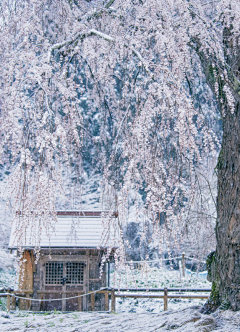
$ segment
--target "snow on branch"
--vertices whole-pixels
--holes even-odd
[[[105,40],[109,42],[115,43],[116,40],[112,37],[106,34],[101,32],[94,29],[90,29],[87,33],[80,33],[76,35],[73,39],[65,41],[61,43],[58,43],[52,46],[49,51],[48,61],[50,62],[51,58],[52,52],[57,49],[60,49],[66,46],[69,46],[75,42],[79,39],[82,40],[86,38],[94,35]],[[139,51],[137,51],[132,45],[130,48],[132,51],[142,63],[146,71],[150,76],[153,80],[154,78],[154,77],[149,69],[148,65],[144,59],[143,58]],[[127,43],[123,45],[127,47]]]
[[[58,43],[52,46],[49,51],[49,55],[48,59],[50,62],[52,52],[57,49],[60,49],[66,46],[69,46],[75,42],[79,39],[83,40],[84,39],[90,36],[95,35],[109,42],[113,42],[115,41],[114,38],[110,37],[110,36],[98,31],[94,29],[90,29],[87,33],[80,33],[76,35],[73,39],[65,41],[61,43]]]

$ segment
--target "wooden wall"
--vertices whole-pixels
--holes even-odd
[[[90,292],[106,286],[106,269],[104,265],[101,279],[99,279],[100,273],[101,258],[104,250],[90,249],[42,249],[40,253],[40,257],[37,264],[34,263],[34,259],[32,251],[25,251],[24,256],[27,262],[23,271],[22,276],[24,280],[24,286],[26,290],[32,287],[33,291],[33,298],[44,299],[64,298]],[[82,285],[71,285],[67,284],[47,285],[45,284],[46,262],[85,262],[84,273],[84,280]],[[94,308],[92,308],[90,295],[79,299],[75,299],[55,301],[39,302],[32,301],[31,306],[31,310],[36,311],[48,311],[56,309],[56,310],[69,311],[79,310],[88,311],[105,311],[105,299],[104,294],[96,294]],[[22,304],[21,310],[29,309],[27,306]]]

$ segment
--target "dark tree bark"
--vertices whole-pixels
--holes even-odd
[[[206,78],[208,84],[219,103],[219,108],[222,115],[223,132],[222,145],[217,164],[218,178],[217,212],[216,235],[217,244],[215,254],[211,256],[213,266],[211,280],[213,283],[211,297],[208,304],[214,308],[222,304],[226,307],[235,310],[240,310],[240,84],[239,80],[240,74],[240,49],[233,48],[231,31],[226,29],[223,36],[226,65],[223,69],[216,63],[214,69],[211,64],[215,62],[213,57],[207,57],[202,53],[197,51],[200,49],[198,42],[195,49],[199,55]],[[223,90],[224,82],[221,75],[224,69],[228,74],[228,83],[235,100],[235,108],[232,113],[227,102],[226,94]],[[216,95],[215,86],[216,80],[219,85],[219,91]]]
[[[237,101],[234,115],[229,112],[223,118],[223,132],[222,147],[217,164],[218,172],[217,220],[216,229],[216,233],[217,243],[215,261],[216,259],[216,271],[213,282],[213,297],[217,305],[223,302],[228,303],[233,310],[240,310],[240,105]]]

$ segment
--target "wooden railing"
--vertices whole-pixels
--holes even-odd
[[[11,288],[2,288],[4,289],[0,289],[0,297],[7,297],[7,309],[9,312],[12,308],[12,310],[16,310],[16,299],[18,296],[25,297],[28,299],[30,298],[30,294],[34,293],[33,292],[33,290],[23,290],[25,291],[19,290],[15,290]],[[29,302],[29,308],[31,305],[31,299]]]
[[[145,288],[131,289],[123,288],[119,289],[113,288],[109,288],[96,293],[105,293],[105,310],[109,312],[109,296],[111,299],[111,312],[116,312],[116,298],[141,298],[146,299],[151,298],[160,298],[164,299],[164,311],[168,311],[168,299],[176,298],[193,299],[208,299],[210,295],[202,294],[181,294],[184,293],[210,293],[212,289],[202,289],[180,288],[151,288],[147,289]],[[91,307],[94,308],[95,294],[91,294]],[[149,294],[150,293],[163,293],[164,294]],[[144,292],[148,294],[140,294],[139,293]],[[170,294],[168,293],[179,293],[177,294]]]
[[[140,298],[147,299],[160,298],[164,300],[164,311],[168,311],[168,299],[178,298],[181,299],[208,299],[210,295],[202,294],[211,292],[211,289],[203,289],[181,288],[148,288],[150,289],[142,288],[122,288],[118,289],[114,288],[106,288],[95,292],[89,295],[87,294],[80,293],[75,297],[90,296],[91,298],[91,305],[92,311],[94,311],[95,305],[95,294],[104,294],[105,298],[105,310],[109,312],[109,299],[111,299],[111,312],[116,312],[116,298]],[[39,299],[30,299],[30,295],[34,292],[31,290],[26,291],[14,290],[9,288],[0,290],[0,297],[7,297],[7,310],[10,311],[10,309],[15,310],[16,308],[16,299],[18,296],[25,297],[29,302],[29,309],[32,301],[36,300],[39,301]],[[43,291],[45,290],[36,292],[39,294],[48,294],[58,293],[64,294],[69,292],[67,291],[63,292],[55,291]],[[79,302],[79,311],[82,311],[81,301],[77,301]],[[201,294],[185,294],[187,293],[203,293]],[[65,298],[62,297],[58,300],[68,299],[67,297]],[[144,292],[146,294],[140,294]],[[174,293],[176,294],[169,294]]]

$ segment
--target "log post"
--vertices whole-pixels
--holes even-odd
[[[95,303],[95,295],[93,292],[91,295],[91,303],[92,311],[94,311]]]
[[[182,253],[182,274],[184,278],[185,276],[185,253]]]
[[[106,291],[105,294],[105,311],[109,311],[109,298],[108,291]]]
[[[113,288],[111,291],[111,311],[112,313],[115,312],[115,291]]]
[[[168,292],[167,288],[164,288],[164,311],[167,311],[168,309]]]

